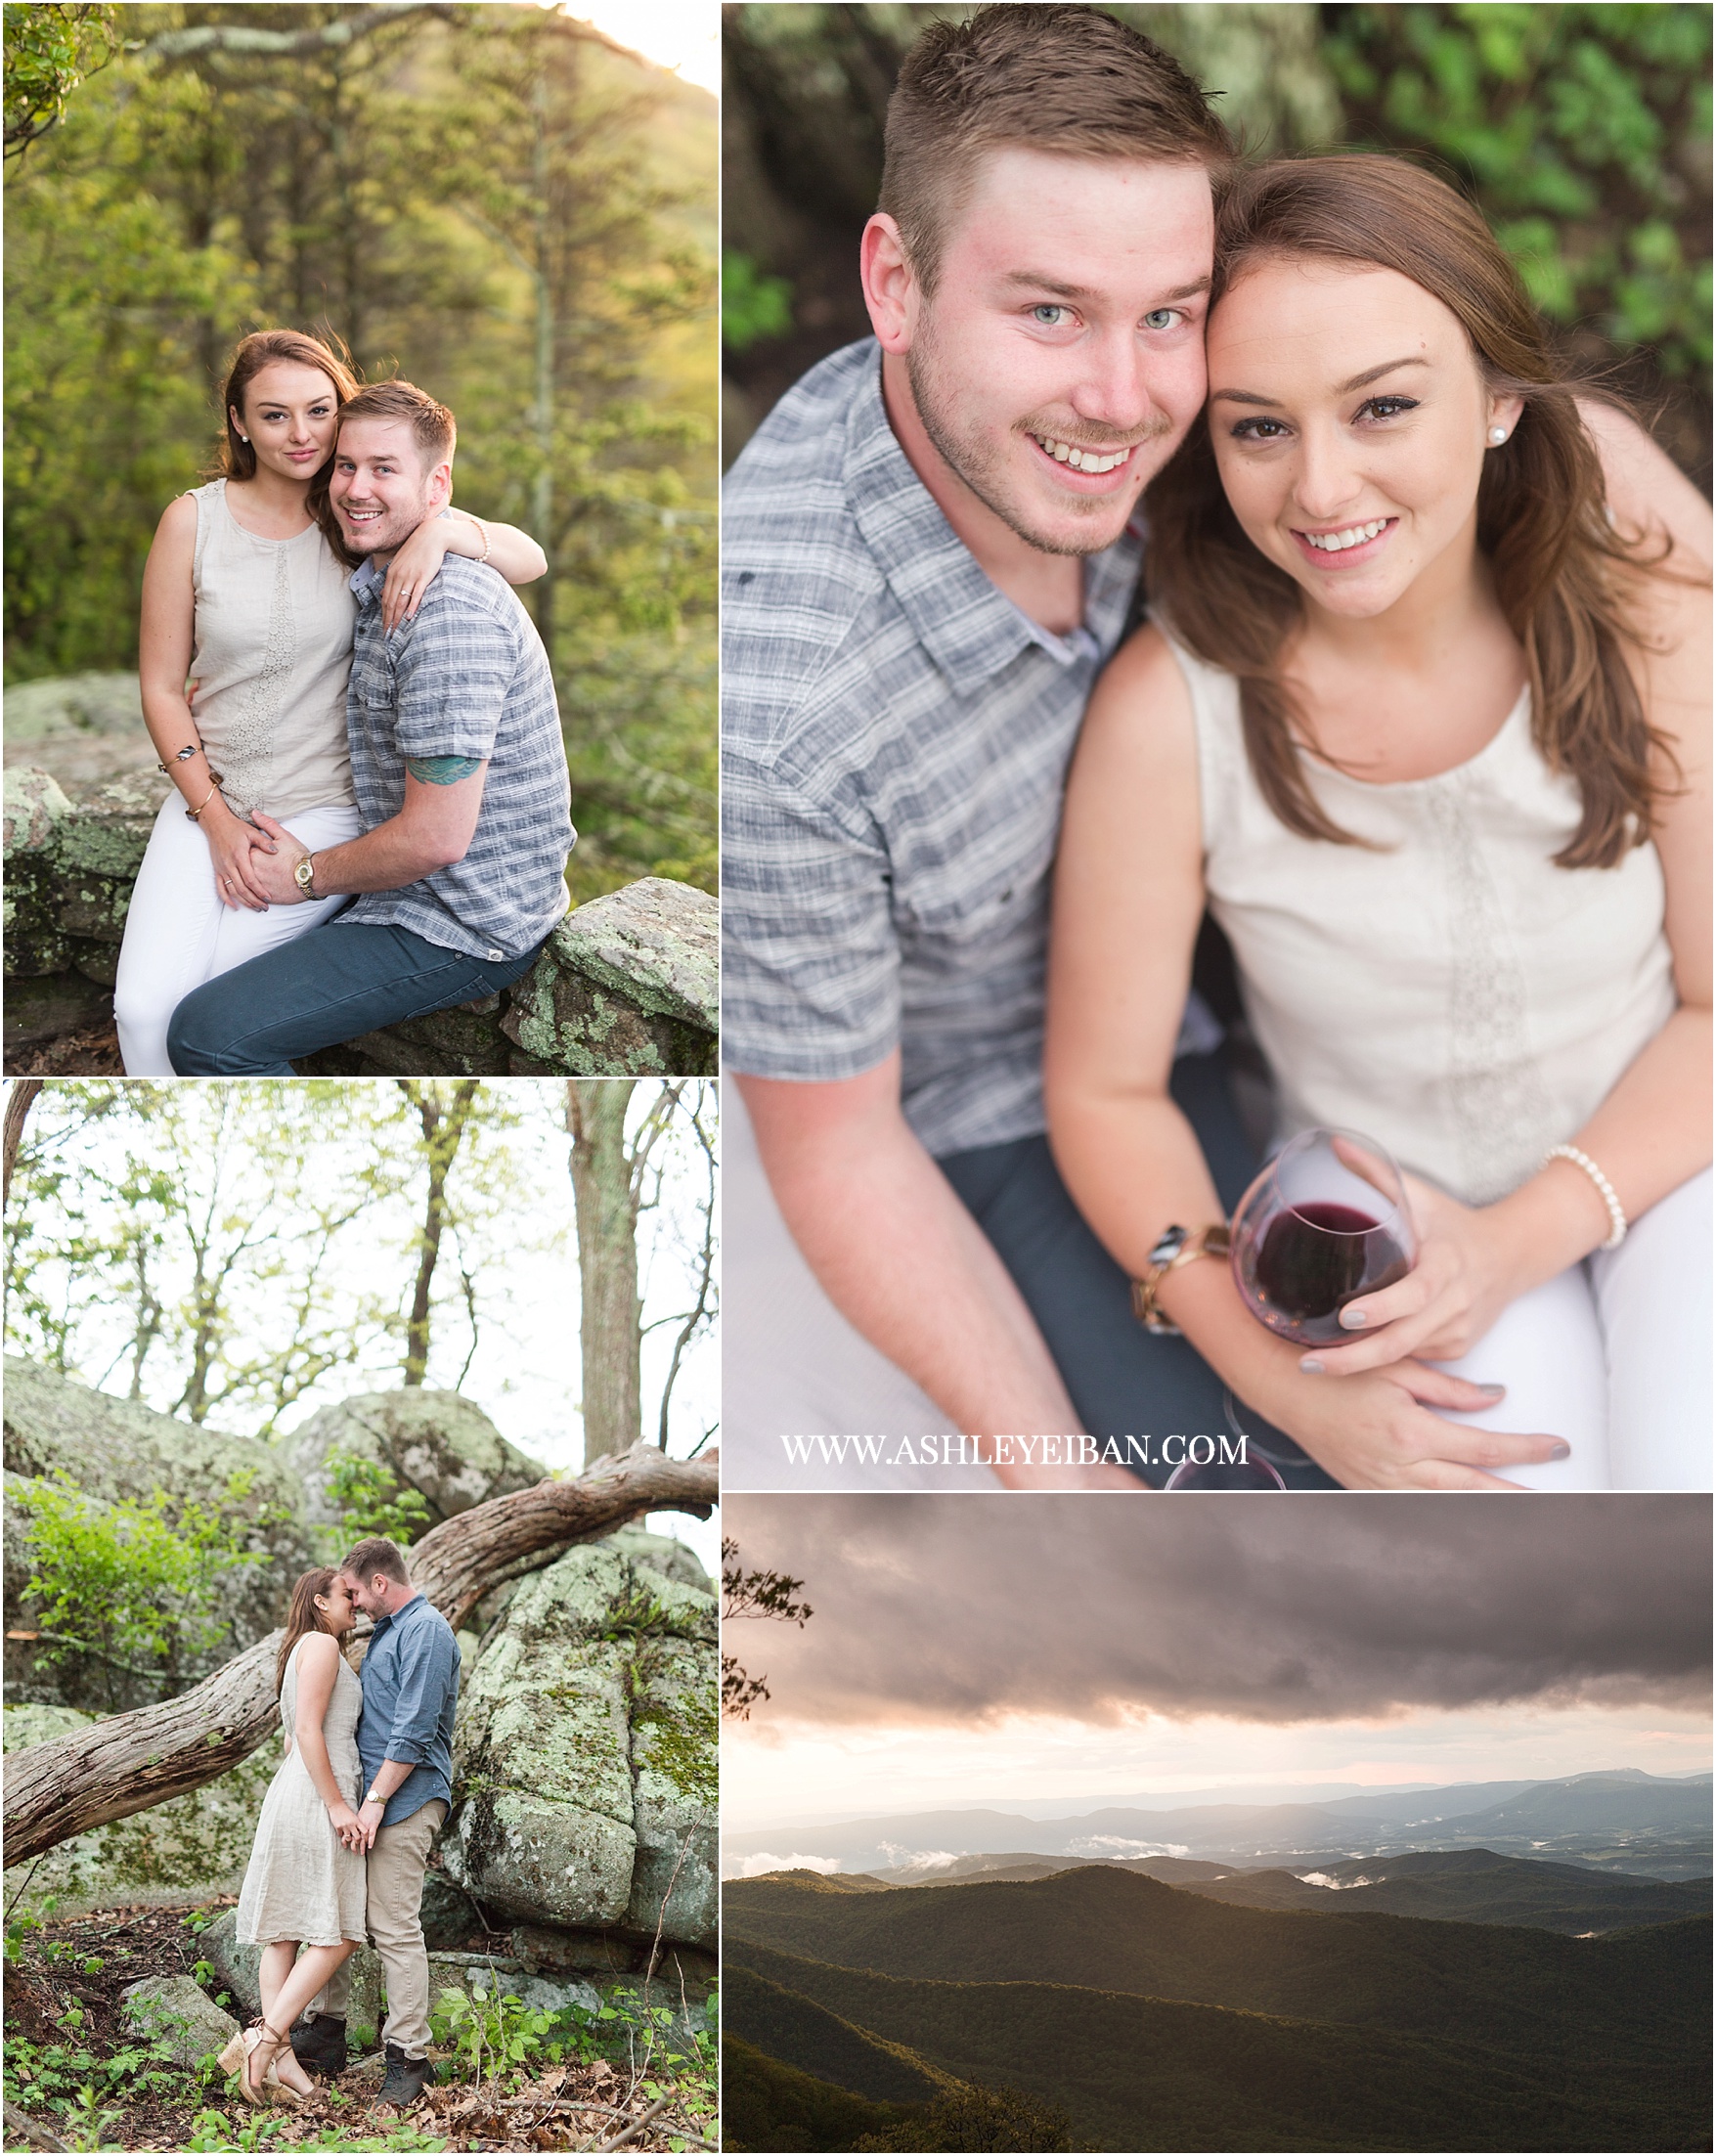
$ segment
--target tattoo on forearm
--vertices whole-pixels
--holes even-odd
[[[443,756],[423,759],[406,758],[405,763],[407,771],[420,782],[438,785],[450,785],[467,778],[482,768],[483,760],[478,758]]]

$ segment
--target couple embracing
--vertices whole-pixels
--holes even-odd
[[[452,1747],[460,1670],[458,1645],[446,1620],[412,1584],[401,1551],[385,1537],[361,1541],[340,1566],[306,1571],[295,1584],[276,1671],[286,1755],[266,1794],[239,1903],[237,1930],[241,1943],[260,1945],[260,2018],[220,2055],[250,2103],[303,2100],[317,2087],[306,2067],[333,2078],[346,2064],[345,2013],[351,1957],[369,1936],[380,1955],[386,1978],[385,2074],[378,2101],[404,2107],[417,2099],[428,2077],[429,1973],[419,1914],[426,1861],[451,1804]],[[346,1656],[357,1614],[374,1621],[359,1679]]]
[[[225,384],[223,470],[164,512],[145,570],[139,657],[145,720],[173,791],[158,814],[131,899],[114,990],[115,1021],[127,1075],[291,1076],[293,1059],[425,1013],[492,995],[522,976],[569,903],[563,869],[575,838],[552,672],[538,634],[510,588],[543,575],[547,558],[527,534],[451,508],[454,415],[418,387],[397,379],[361,387],[332,349],[297,331],[262,330],[240,342]]]
[[[1482,216],[1444,182],[1397,157],[1336,154],[1243,167],[1204,94],[1167,55],[1098,8],[1017,4],[932,26],[907,56],[888,114],[883,191],[860,258],[874,338],[824,360],[771,414],[729,474],[724,502],[724,1039],[779,1211],[826,1298],[901,1377],[899,1418],[926,1402],[968,1433],[1275,1431],[1299,1488],[1708,1488],[1710,1253],[1709,536],[1705,506],[1615,403],[1575,388]],[[1307,1354],[1254,1321],[1219,1254],[1229,1212],[1259,1166],[1232,1096],[1220,1029],[1189,986],[1206,916],[1223,931],[1269,1082],[1273,1144],[1329,1126],[1363,1132],[1402,1164],[1419,1256],[1405,1277],[1343,1304],[1339,1343]],[[900,1429],[860,1398],[740,1433],[765,1456],[782,1429]],[[1011,1468],[1011,1479],[1139,1486],[1101,1460],[1089,1469]]]

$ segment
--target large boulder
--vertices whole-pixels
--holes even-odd
[[[518,1583],[484,1639],[460,1715],[455,1763],[455,1807],[441,1841],[448,1874],[496,1915],[533,1925],[652,1938],[703,1949],[713,1944],[716,1927],[714,1771],[717,1606],[709,1587],[685,1581],[682,1546],[629,1532],[576,1549]]]
[[[146,1502],[163,1492],[167,1519],[180,1518],[189,1507],[218,1502],[239,1521],[248,1561],[218,1576],[219,1599],[226,1617],[223,1636],[203,1658],[211,1669],[284,1621],[292,1580],[318,1559],[303,1519],[303,1485],[280,1452],[255,1440],[215,1432],[99,1391],[21,1359],[8,1358],[5,1367],[4,1438],[5,1482],[4,1585],[10,1632],[32,1630],[27,1582],[34,1567],[28,1540],[32,1492],[42,1483],[68,1482],[96,1503]],[[158,1694],[154,1683],[80,1656],[62,1662],[46,1662],[31,1641],[7,1638],[5,1663],[5,1698],[82,1706],[122,1707],[145,1703]]]
[[[416,1387],[355,1396],[320,1411],[283,1443],[283,1451],[302,1489],[304,1517],[315,1524],[338,1525],[339,1514],[328,1488],[330,1456],[339,1454],[387,1467],[401,1487],[417,1490],[426,1501],[432,1525],[495,1497],[530,1487],[548,1476],[549,1469],[508,1443],[486,1414],[457,1392]]]
[[[262,1800],[282,1753],[272,1739],[233,1769],[196,1790],[57,1845],[32,1866],[20,1866],[5,1874],[5,1901],[32,1914],[52,1899],[62,1915],[119,1906],[193,1907],[239,1889],[249,1855]],[[53,1705],[27,1704],[7,1707],[0,1723],[7,1753],[70,1733],[93,1718],[76,1710]]]

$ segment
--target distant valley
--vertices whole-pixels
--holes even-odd
[[[985,2146],[1048,2148],[1067,2141],[912,2138],[953,2093],[1009,2089],[1067,2122],[1073,2148],[1560,2150],[1708,2148],[1711,1883],[1693,1874],[1700,1832],[1708,1870],[1710,1783],[1632,1775],[1593,1775],[1550,1782],[1363,1796],[1305,1806],[1199,1805],[1168,1813],[1111,1809],[1045,1822],[1009,1813],[946,1812],[772,1832],[804,1856],[843,1866],[728,1880],[724,1899],[726,2144],[732,2150]],[[1155,1852],[1103,1857],[1089,1841],[1148,1820]],[[1644,1845],[1655,1861],[1627,1870],[1617,1852]],[[1481,1818],[1492,1832],[1461,1842],[1454,1826]],[[1226,1840],[1250,1861],[1203,1853]],[[729,1835],[726,1861],[755,1856]]]

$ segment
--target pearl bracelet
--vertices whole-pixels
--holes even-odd
[[[1623,1209],[1611,1184],[1594,1160],[1580,1149],[1569,1144],[1561,1144],[1549,1150],[1544,1159],[1543,1166],[1559,1158],[1565,1159],[1583,1170],[1594,1183],[1606,1208],[1610,1222],[1610,1233],[1600,1249],[1606,1252],[1618,1248],[1628,1232],[1628,1222]]]

